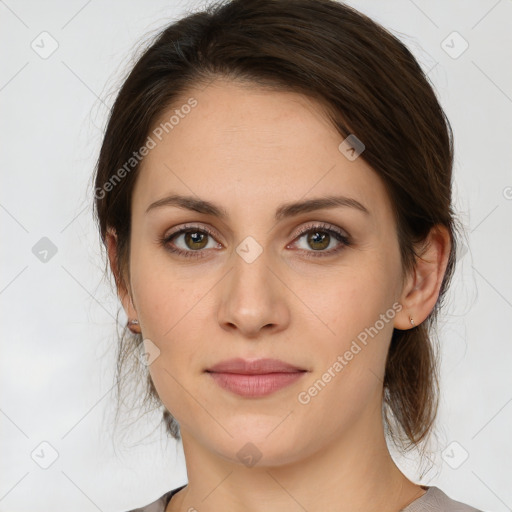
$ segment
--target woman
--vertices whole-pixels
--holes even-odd
[[[319,510],[356,511],[477,510],[449,498],[441,489],[414,484],[398,468],[389,454],[387,437],[404,451],[422,445],[432,432],[437,409],[437,364],[430,334],[455,266],[457,226],[451,203],[453,146],[450,125],[418,63],[402,43],[370,19],[343,4],[326,0],[238,0],[223,2],[169,25],[143,54],[123,84],[111,113],[97,165],[95,207],[100,231],[131,333],[120,341],[120,367],[139,353],[141,369],[147,370],[149,396],[162,404],[168,433],[183,442],[189,484],[170,491],[139,511],[218,511]]]

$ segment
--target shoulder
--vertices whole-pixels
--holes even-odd
[[[434,486],[428,488],[426,493],[403,509],[399,512],[483,512],[469,505],[452,499],[440,489]]]
[[[131,510],[127,512],[165,512],[165,508],[166,508],[173,495],[183,488],[184,488],[186,484],[177,488],[169,491],[164,494],[154,501],[142,507]]]

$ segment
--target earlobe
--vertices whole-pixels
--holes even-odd
[[[400,301],[403,307],[402,311],[395,318],[395,328],[405,330],[417,326],[427,318],[436,304],[448,262],[451,245],[449,230],[443,225],[436,225],[431,230],[421,252],[416,258],[415,266],[405,282]]]

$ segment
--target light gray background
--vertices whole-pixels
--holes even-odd
[[[100,0],[45,1],[0,0],[0,125],[2,184],[0,191],[0,218],[2,227],[0,293],[2,343],[0,415],[1,445],[0,511],[22,512],[32,510],[121,511],[150,502],[168,490],[187,482],[181,447],[156,428],[160,414],[149,415],[134,426],[133,443],[113,443],[110,423],[113,400],[115,320],[119,305],[107,281],[102,280],[103,261],[91,212],[91,178],[108,109],[141,40],[199,2]],[[457,210],[468,231],[468,249],[457,271],[440,331],[442,347],[442,396],[435,467],[422,476],[421,483],[438,486],[454,498],[492,512],[512,511],[512,380],[510,369],[512,346],[509,326],[512,304],[512,229],[511,117],[512,113],[512,0],[406,0],[349,2],[397,34],[412,50],[432,80],[454,129],[456,143],[455,196]],[[410,478],[418,480],[414,454],[396,460]],[[50,239],[58,251],[35,257],[42,237]],[[47,59],[37,53],[51,50],[52,38],[59,46]],[[50,462],[53,449],[59,456],[46,470],[40,466]],[[470,47],[458,57],[466,40]]]

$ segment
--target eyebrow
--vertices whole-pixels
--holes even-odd
[[[361,203],[355,199],[344,196],[328,196],[283,204],[275,211],[275,220],[277,221],[297,215],[322,209],[340,207],[347,207],[356,209],[367,215],[370,214],[369,210]],[[228,212],[223,208],[209,201],[190,196],[174,194],[158,200],[148,206],[146,213],[157,208],[173,206],[179,208],[193,211],[204,214],[212,215],[224,220],[229,218]]]

